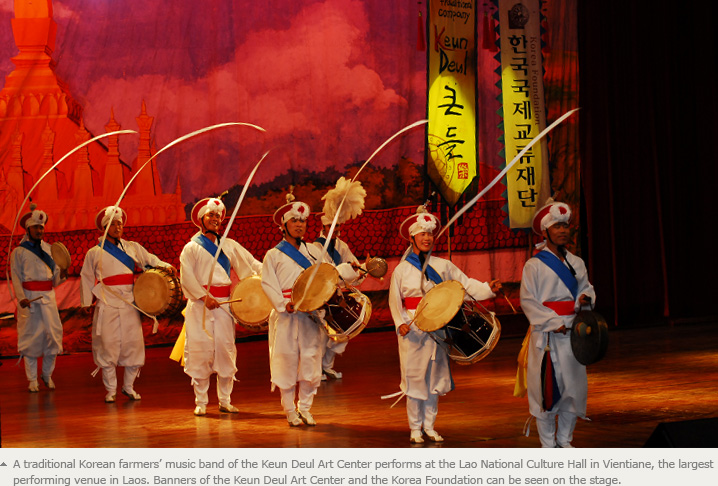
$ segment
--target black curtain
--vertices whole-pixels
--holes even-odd
[[[582,245],[592,281],[597,289],[598,309],[619,326],[634,326],[688,319],[706,319],[718,315],[713,303],[717,292],[718,259],[715,255],[715,212],[718,184],[716,145],[718,138],[718,118],[715,28],[715,7],[713,2],[679,3],[665,1],[595,2],[578,0],[580,80],[581,173],[585,206]]]

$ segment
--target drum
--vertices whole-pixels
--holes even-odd
[[[456,281],[445,281],[430,289],[422,299],[417,307],[414,322],[418,328],[426,332],[430,332],[434,339],[447,345],[449,349],[449,357],[459,364],[466,365],[475,363],[486,357],[495,347],[499,339],[501,330],[500,324],[494,313],[487,310],[479,303],[471,299],[468,303],[464,301],[466,293],[460,282]]]
[[[328,263],[320,263],[309,267],[303,271],[296,280],[292,289],[292,300],[296,311],[305,312],[310,312],[315,311],[327,303],[332,296],[337,290],[339,283],[339,274],[335,267]]]
[[[273,307],[271,302],[262,289],[261,281],[261,277],[254,275],[240,281],[233,289],[231,293],[229,308],[231,313],[237,321],[249,330],[258,331],[265,331],[268,327],[268,318]]]
[[[185,302],[182,294],[182,290],[179,278],[173,274],[168,269],[161,267],[148,269],[139,276],[135,282],[133,293],[137,307],[148,314],[157,317],[173,317],[179,313],[184,306]]]
[[[313,317],[323,325],[330,339],[339,342],[345,342],[357,336],[368,324],[373,309],[369,298],[354,288],[349,289],[337,290],[322,308],[325,312],[322,318],[315,312]]]
[[[62,270],[66,270],[70,267],[71,263],[71,256],[68,250],[65,245],[61,242],[54,242],[51,246],[51,255],[57,266]]]

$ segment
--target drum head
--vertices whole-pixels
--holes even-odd
[[[584,365],[592,364],[603,358],[606,352],[608,344],[608,328],[605,319],[598,313],[591,311],[580,311],[574,319],[571,332],[571,345],[573,353],[578,362]]]
[[[167,307],[170,301],[170,289],[166,279],[159,269],[149,269],[140,275],[135,282],[133,292],[136,305],[141,309],[148,314],[156,316],[162,313]]]
[[[69,268],[71,264],[71,256],[68,250],[65,245],[61,242],[54,242],[51,246],[51,255],[53,259],[57,265],[60,269],[65,270]]]
[[[339,274],[335,267],[328,263],[322,263],[312,266],[304,270],[297,279],[292,289],[292,301],[294,302],[296,310],[302,312],[310,312],[316,310],[327,302],[336,291],[339,280]],[[308,288],[307,285],[313,275],[313,279]]]
[[[231,312],[239,322],[245,325],[255,327],[259,326],[267,321],[273,307],[271,302],[264,292],[261,283],[261,277],[254,275],[240,281],[234,288],[231,295],[230,300],[241,299],[239,302],[233,302],[229,304]]]
[[[441,283],[432,288],[422,299],[417,307],[414,321],[418,328],[426,332],[436,331],[444,326],[454,317],[461,307],[464,301],[465,291],[461,283],[457,281],[450,280]]]

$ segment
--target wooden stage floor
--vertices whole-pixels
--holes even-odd
[[[0,368],[0,421],[2,446],[31,448],[118,447],[143,448],[178,447],[216,448],[221,447],[396,448],[410,447],[404,400],[390,410],[391,400],[380,400],[380,396],[398,391],[399,376],[398,352],[393,331],[363,332],[350,343],[344,355],[338,358],[336,368],[344,373],[344,379],[322,383],[312,409],[318,426],[290,428],[281,410],[278,392],[270,393],[267,341],[263,340],[238,343],[238,380],[233,391],[233,402],[241,411],[237,414],[219,414],[213,384],[210,390],[210,403],[206,417],[193,416],[194,397],[189,380],[177,363],[168,359],[170,348],[148,348],[146,364],[135,386],[143,400],[134,402],[119,394],[116,404],[105,404],[101,378],[89,376],[94,368],[90,354],[59,356],[54,377],[58,389],[49,392],[41,382],[39,393],[28,393],[23,366],[16,366],[17,359],[3,359]],[[589,367],[589,421],[578,421],[574,446],[608,448],[641,447],[659,423],[718,417],[718,323],[611,331],[609,350],[604,360]],[[486,360],[470,366],[452,365],[457,389],[440,399],[436,428],[445,438],[444,447],[499,448],[535,447],[539,444],[534,425],[528,438],[521,433],[528,414],[527,400],[512,397],[520,337],[502,338],[494,352]]]

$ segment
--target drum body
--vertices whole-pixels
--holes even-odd
[[[429,332],[434,339],[447,345],[450,358],[459,364],[466,365],[476,363],[488,355],[495,347],[500,336],[501,329],[500,324],[494,313],[490,312],[474,300],[465,301],[466,293],[464,288],[459,281],[448,280],[438,284],[428,291],[417,307],[414,322],[418,328],[425,332]]]
[[[323,317],[315,312],[313,317],[323,325],[329,337],[336,342],[345,342],[357,336],[368,324],[373,309],[369,298],[354,288],[349,289],[337,290],[323,307],[324,313]]]
[[[166,317],[170,318],[176,316],[185,305],[185,300],[183,297],[180,279],[167,269],[160,267],[148,269],[137,278],[133,290],[136,305],[143,311],[148,314],[153,316],[162,318]]]
[[[261,281],[261,277],[254,275],[240,281],[233,289],[231,294],[230,301],[236,301],[229,304],[230,312],[239,323],[248,329],[254,331],[265,331],[268,327],[268,321],[272,307],[271,302],[262,289]]]
[[[476,363],[488,355],[495,347],[499,339],[501,331],[500,323],[494,314],[481,312],[472,302],[466,302],[444,329],[446,334],[445,341],[450,347],[449,354],[450,358],[459,364],[467,365]]]

